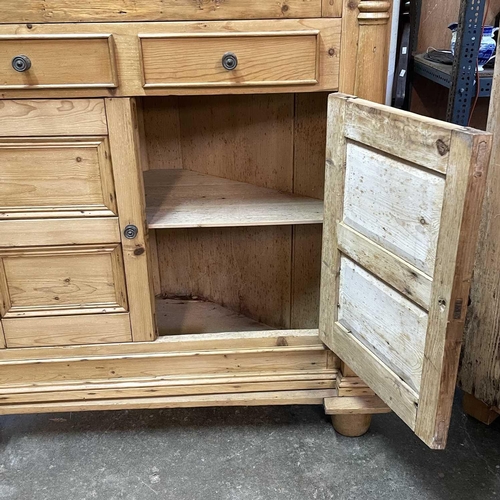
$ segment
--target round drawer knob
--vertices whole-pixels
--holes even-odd
[[[236,68],[238,64],[238,60],[236,55],[232,52],[228,52],[223,55],[222,60],[222,65],[225,69],[230,71],[235,69]]]
[[[137,237],[138,233],[139,232],[137,227],[134,225],[127,225],[124,230],[124,234],[125,238],[129,239],[133,239]]]
[[[28,56],[22,55],[17,55],[19,56],[15,56],[12,60],[12,65],[13,69],[19,72],[23,72],[28,71],[31,67],[31,61]]]

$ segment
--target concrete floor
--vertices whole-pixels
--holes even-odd
[[[14,416],[0,417],[0,499],[46,500],[121,499],[232,500],[385,499],[487,500],[500,498],[500,420],[488,428],[464,415],[456,403],[448,447],[445,452],[429,451],[394,414],[375,416],[370,433],[360,438],[344,438],[335,433],[324,415],[321,407],[279,407],[157,410]]]

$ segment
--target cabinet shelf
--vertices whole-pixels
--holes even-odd
[[[151,229],[173,228],[252,226],[306,224],[323,223],[323,200],[285,193],[276,190],[254,186],[254,185],[181,169],[148,170],[145,174],[146,209],[148,225]]]
[[[214,333],[245,331],[266,331],[275,329],[210,301],[187,299],[166,299],[156,298],[156,313],[159,336],[189,334]]]

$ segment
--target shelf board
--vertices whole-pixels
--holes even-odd
[[[156,314],[159,336],[189,334],[215,333],[245,331],[267,331],[275,329],[258,322],[212,302],[199,300],[181,299],[164,299],[156,298]]]
[[[148,226],[153,229],[170,228],[253,226],[305,224],[323,223],[323,200],[285,193],[244,183],[181,169],[163,169],[144,172]]]
[[[416,73],[441,85],[447,88],[451,88],[452,72],[452,65],[443,64],[431,61],[425,58],[425,54],[418,54],[414,56],[414,69]],[[493,69],[487,69],[479,73],[480,81],[480,87],[479,97],[490,97],[493,78]]]

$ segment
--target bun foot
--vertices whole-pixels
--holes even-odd
[[[336,432],[344,436],[351,437],[358,437],[364,435],[370,427],[372,416],[371,414],[339,414],[337,415],[331,415],[332,424]]]

